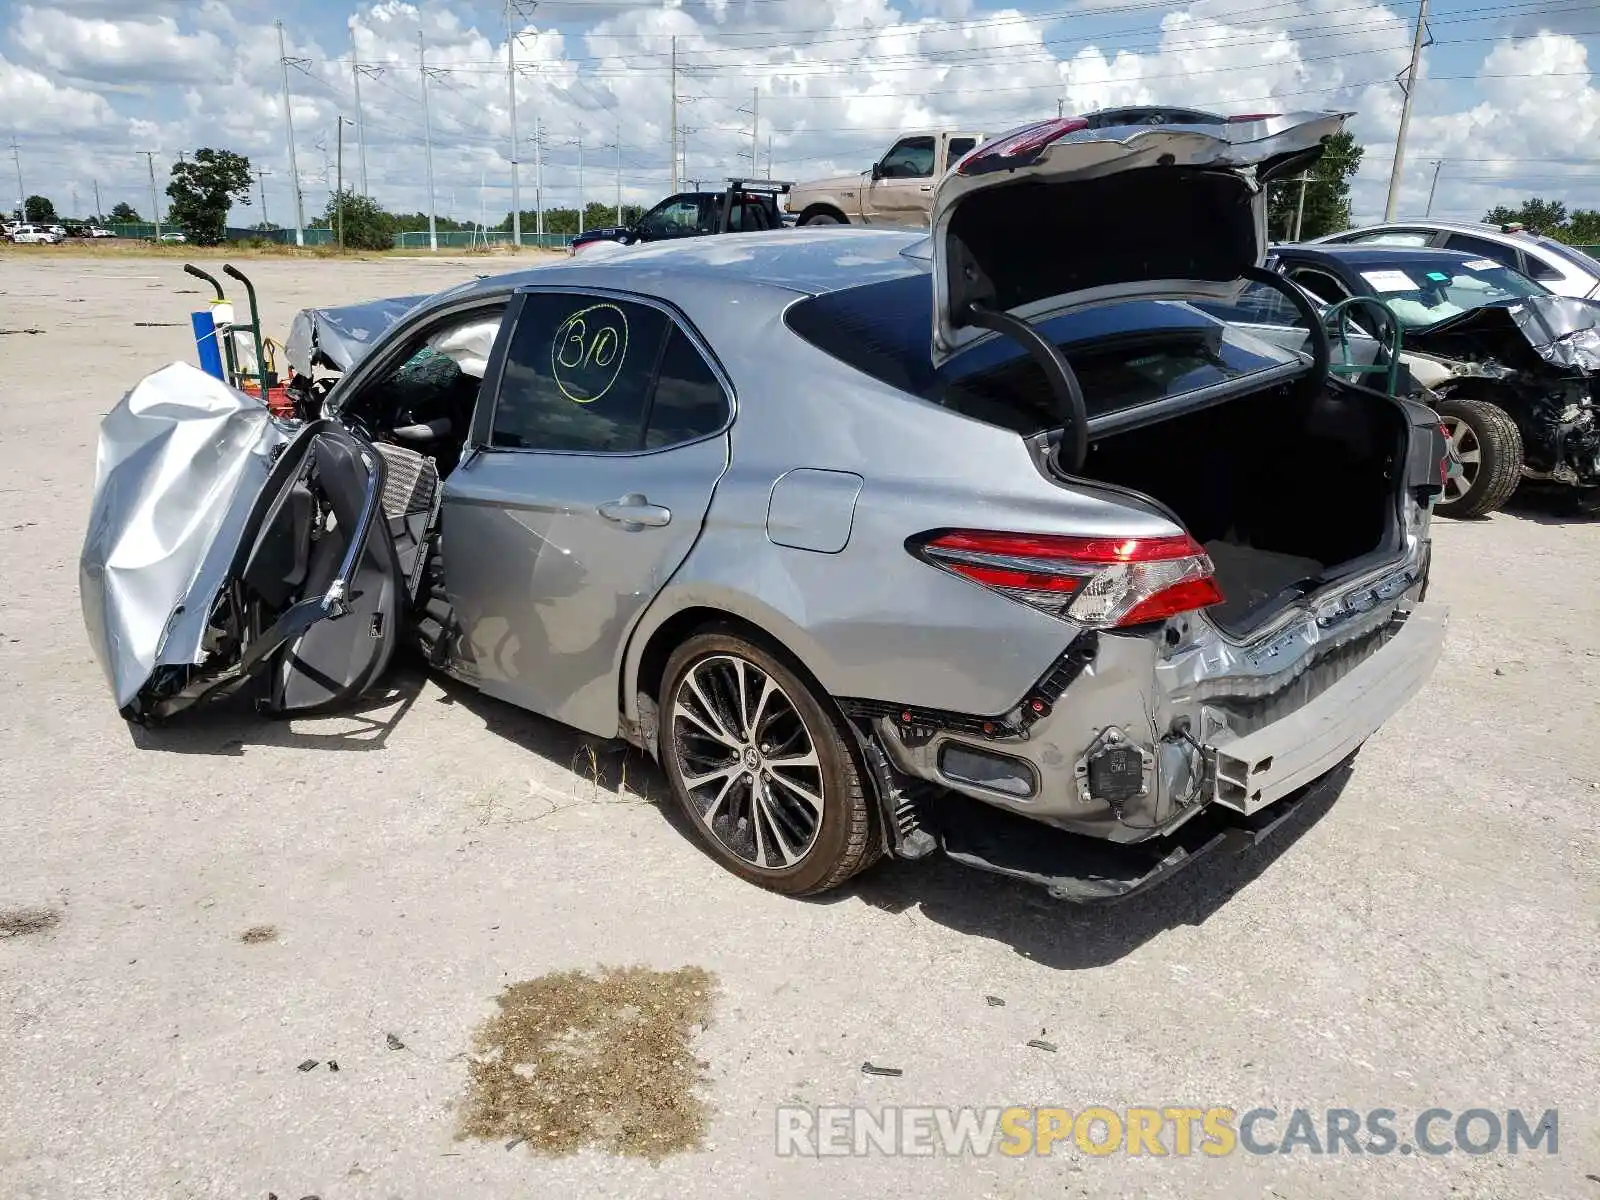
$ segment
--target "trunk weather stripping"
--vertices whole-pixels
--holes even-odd
[[[1053,450],[1056,466],[1066,474],[1075,475],[1081,470],[1088,451],[1088,425],[1086,407],[1081,387],[1070,365],[1057,347],[1026,321],[1008,312],[990,308],[979,300],[968,301],[965,314],[968,323],[1009,337],[1021,345],[1038,364],[1045,375],[1064,422],[1062,433]]]

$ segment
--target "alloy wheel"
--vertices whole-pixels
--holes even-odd
[[[1473,428],[1459,417],[1451,416],[1441,416],[1440,421],[1459,466],[1459,472],[1446,479],[1441,502],[1452,503],[1460,500],[1474,487],[1480,471],[1482,452],[1477,435]]]
[[[825,785],[814,737],[793,700],[779,683],[754,663],[733,654],[715,654],[697,661],[683,676],[671,704],[671,745],[681,783],[695,813],[721,845],[747,864],[762,870],[783,871],[800,864],[817,840],[824,811]]]

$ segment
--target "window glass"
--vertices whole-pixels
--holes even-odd
[[[1517,272],[1489,258],[1463,259],[1457,254],[1442,254],[1438,256],[1408,256],[1402,264],[1390,262],[1354,266],[1369,289],[1388,305],[1402,324],[1409,328],[1426,326],[1478,307],[1547,294],[1547,289]]]
[[[883,178],[917,178],[930,177],[933,173],[936,152],[934,136],[920,136],[901,139],[882,160],[880,173]]]
[[[1387,231],[1360,235],[1340,241],[1346,240],[1362,244],[1422,247],[1430,244],[1433,234],[1428,231]]]
[[[957,137],[950,140],[947,153],[947,168],[955,164],[977,144],[977,139],[973,137]]]
[[[671,199],[646,214],[640,225],[647,237],[660,238],[691,236],[700,232],[701,206],[699,198],[691,195]]]
[[[1531,278],[1541,281],[1556,281],[1564,278],[1563,272],[1534,254],[1524,251],[1522,256],[1525,264],[1525,270]]]
[[[674,325],[661,358],[657,387],[649,413],[645,449],[657,449],[698,439],[720,430],[726,421],[728,410],[727,400],[721,384],[693,342]]]
[[[1519,268],[1517,251],[1513,248],[1482,238],[1461,234],[1450,234],[1444,246],[1449,249],[1490,259],[1512,268]]]
[[[625,301],[565,293],[531,293],[526,297],[511,340],[494,413],[491,446],[560,451],[623,452],[641,449],[649,389],[668,320],[661,310]]]
[[[1292,280],[1327,304],[1336,304],[1348,296],[1347,290],[1332,277],[1319,271],[1307,269],[1291,270],[1287,273]]]

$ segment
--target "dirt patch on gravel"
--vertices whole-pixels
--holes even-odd
[[[524,1142],[536,1153],[559,1156],[587,1146],[655,1160],[702,1145],[707,1118],[707,1106],[699,1094],[706,1064],[695,1057],[692,1041],[708,1024],[715,982],[709,973],[694,966],[667,973],[633,967],[555,973],[510,986],[496,999],[499,1011],[476,1032],[469,1068],[470,1093],[463,1110],[460,1136],[508,1141],[508,1149]]]
[[[31,907],[0,911],[0,939],[47,932],[59,925],[61,918],[60,913],[52,909],[41,907]]]
[[[257,925],[244,930],[239,936],[238,940],[245,944],[262,944],[276,941],[278,937],[278,931],[276,927],[271,925]]]

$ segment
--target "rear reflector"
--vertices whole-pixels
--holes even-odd
[[[1186,534],[1145,538],[1089,538],[956,529],[930,535],[909,544],[914,553],[936,566],[1054,616],[1099,628],[1121,627],[1155,621],[1222,602],[1211,562],[1201,546]]]

